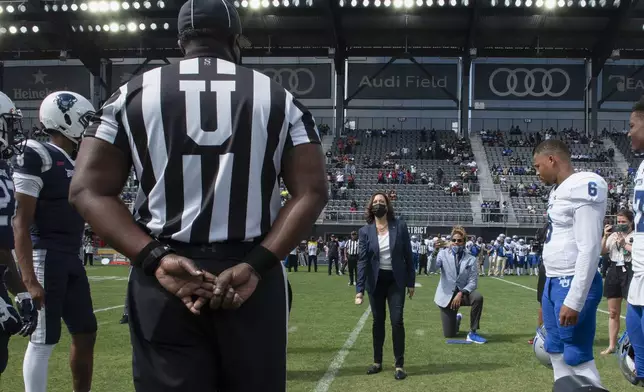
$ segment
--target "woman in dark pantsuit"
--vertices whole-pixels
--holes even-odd
[[[373,316],[373,339],[374,363],[368,368],[367,375],[382,372],[383,348],[385,333],[386,306],[388,303],[392,330],[395,365],[394,379],[401,380],[407,378],[404,370],[405,332],[403,318],[405,295],[413,296],[415,284],[415,272],[411,248],[411,241],[406,223],[394,217],[394,212],[388,197],[383,193],[376,193],[371,197],[365,213],[367,224],[359,230],[359,253],[355,303],[361,305],[365,289],[369,296],[371,309]]]

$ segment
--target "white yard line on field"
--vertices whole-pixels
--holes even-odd
[[[100,309],[94,310],[94,313],[97,313],[111,310],[116,309],[122,308],[125,306],[123,305],[117,305],[119,306],[114,306]]]
[[[327,392],[335,379],[345,360],[350,350],[355,343],[371,312],[369,307],[367,308],[359,320],[342,347],[336,354],[323,377],[318,382],[314,392]]]
[[[531,287],[526,286],[510,281],[495,277],[492,278],[518,287],[519,287],[535,292],[537,292],[537,290]],[[606,311],[601,309],[597,309],[597,311],[605,314],[609,314],[610,313]],[[620,316],[621,319],[625,319],[625,316]]]

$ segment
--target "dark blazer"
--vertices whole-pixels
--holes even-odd
[[[415,272],[411,248],[411,241],[406,222],[399,219],[389,220],[388,226],[389,230],[389,237],[392,261],[392,268],[396,283],[401,288],[415,288]],[[375,223],[363,226],[359,231],[359,257],[357,269],[357,280],[356,291],[361,293],[365,291],[371,292],[375,289],[380,267],[380,256],[378,236]]]

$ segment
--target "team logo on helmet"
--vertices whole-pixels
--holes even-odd
[[[62,113],[67,113],[74,105],[77,101],[77,99],[74,95],[67,93],[62,93],[55,97],[54,101]]]

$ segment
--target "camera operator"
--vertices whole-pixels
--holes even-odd
[[[620,210],[617,215],[617,225],[605,225],[602,241],[602,254],[608,255],[608,260],[602,265],[602,275],[604,275],[604,296],[608,299],[609,322],[609,347],[600,353],[606,355],[614,353],[616,349],[620,323],[621,306],[623,298],[627,298],[630,281],[632,277],[631,256],[633,236],[633,213],[629,210]]]

